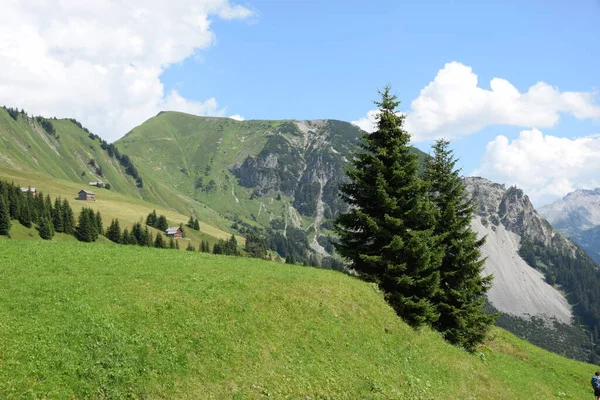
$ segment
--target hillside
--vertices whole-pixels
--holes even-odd
[[[38,172],[57,179],[77,183],[87,189],[96,190],[96,188],[88,186],[89,182],[101,181],[110,184],[111,190],[135,198],[144,200],[184,214],[198,213],[206,206],[183,195],[169,185],[162,184],[148,185],[144,183],[145,177],[139,173],[135,165],[130,163],[129,157],[90,132],[77,121],[70,119],[55,119],[29,116],[25,113],[0,107],[0,168],[21,175],[28,172]]]
[[[0,339],[2,343],[0,370],[0,398],[21,398],[24,393],[36,398],[287,398],[384,399],[393,398],[426,399],[438,398],[441,391],[447,399],[481,399],[584,398],[590,395],[588,379],[597,367],[565,359],[530,345],[497,328],[475,356],[442,342],[438,335],[426,329],[416,332],[400,321],[373,286],[335,271],[296,267],[250,259],[109,245],[90,245],[74,242],[29,242],[13,240],[2,243],[0,255]]]
[[[480,237],[487,237],[481,253],[487,258],[484,273],[494,275],[493,285],[488,294],[488,300],[495,309],[504,313],[496,323],[542,347],[573,358],[584,360],[595,360],[597,356],[592,349],[595,338],[589,341],[600,321],[600,314],[595,311],[597,302],[596,289],[598,285],[598,266],[570,240],[559,233],[535,210],[527,195],[522,190],[491,182],[485,178],[469,177],[464,180],[468,191],[474,199],[476,208],[472,226]]]
[[[322,245],[326,243],[327,229],[331,228],[331,220],[346,207],[339,197],[337,188],[345,178],[344,168],[350,152],[356,148],[357,140],[364,132],[350,123],[332,120],[298,121],[238,121],[226,118],[200,117],[174,112],[163,112],[130,132],[114,144],[123,152],[129,154],[149,186],[164,186],[204,203],[244,229],[265,228],[274,230],[270,236],[284,238],[291,236],[307,236],[307,247],[321,254],[327,254]],[[277,248],[281,256],[288,256],[286,249]],[[306,259],[306,254],[299,253],[294,256]]]
[[[145,220],[146,216],[155,209],[158,214],[165,215],[170,225],[186,224],[190,215],[185,215],[157,205],[110,190],[100,189],[95,189],[96,201],[79,201],[75,199],[82,185],[68,181],[52,178],[45,174],[4,168],[0,166],[0,178],[24,186],[34,187],[45,195],[49,194],[52,198],[60,197],[68,200],[77,216],[82,207],[88,207],[101,212],[105,227],[109,225],[112,219],[119,219],[122,228],[126,227],[130,228],[136,222]],[[186,230],[186,237],[181,243],[185,249],[188,239],[197,248],[201,240],[207,240],[212,244],[218,239],[225,239],[232,235],[220,227],[227,228],[228,222],[213,211],[206,208],[198,208],[198,214],[202,221],[199,233],[190,229]],[[39,238],[35,229],[27,230],[16,221],[13,222],[10,234],[17,238],[35,237]],[[239,237],[239,242],[244,243],[243,237]],[[155,236],[157,231],[152,229]]]
[[[561,199],[557,200],[551,204],[541,207],[540,211],[557,230],[570,238],[579,245],[598,263],[600,263],[600,189],[591,190],[580,189],[569,193]]]

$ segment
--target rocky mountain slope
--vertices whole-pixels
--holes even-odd
[[[482,251],[487,258],[485,274],[495,274],[494,284],[488,295],[489,300],[499,311],[518,316],[539,316],[545,318],[555,318],[565,324],[571,324],[572,316],[571,309],[565,297],[556,289],[547,283],[541,273],[528,265],[519,254],[521,238],[527,238],[540,242],[547,246],[572,254],[575,248],[569,241],[554,231],[548,222],[535,211],[527,196],[520,189],[512,188],[506,189],[504,185],[493,183],[483,178],[471,178],[465,180],[468,189],[477,204],[476,215],[472,222],[473,229],[481,236],[488,236]]]
[[[364,132],[350,123],[334,120],[299,121],[295,120],[271,121],[236,121],[228,118],[200,117],[174,112],[164,112],[147,121],[116,142],[117,148],[130,155],[149,186],[167,186],[186,196],[196,199],[232,221],[232,225],[242,235],[255,228],[271,229],[274,242],[305,236],[307,245],[316,253],[328,254],[326,237],[333,218],[346,207],[338,196],[338,187],[345,178],[344,168],[350,152],[356,148],[357,140]],[[287,256],[286,245],[274,244],[282,256]],[[299,250],[294,256],[306,258]]]
[[[598,263],[600,262],[600,188],[592,190],[579,189],[552,203],[540,208],[540,213],[545,216],[548,220],[557,230],[570,238],[580,246]]]
[[[597,267],[574,243],[557,232],[533,207],[528,197],[519,189],[498,184],[479,177],[465,178],[467,190],[473,197],[476,207],[472,227],[480,237],[485,236],[486,240],[481,253],[486,257],[485,274],[494,274],[493,286],[488,293],[488,300],[495,309],[506,314],[498,320],[499,325],[541,346],[571,357],[589,360],[595,357],[588,334],[580,328],[580,324],[587,324],[590,331],[597,322],[595,318],[589,318],[589,309],[582,309],[581,291],[573,289],[587,278],[578,277],[576,273],[595,274]],[[564,293],[570,293],[571,304],[578,303],[573,309]],[[580,266],[580,272],[572,270]]]

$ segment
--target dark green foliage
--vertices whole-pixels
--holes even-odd
[[[231,255],[235,256],[239,255],[237,244],[237,240],[233,234],[229,240],[225,240],[221,239],[213,245],[213,254]]]
[[[41,238],[45,240],[51,240],[54,235],[54,229],[50,220],[47,216],[42,216],[44,217],[41,217],[39,225],[37,229]]]
[[[195,248],[190,241],[189,243],[188,241],[188,245],[186,249],[187,251],[191,251],[194,252],[195,250]]]
[[[128,245],[135,245],[136,243],[135,239],[131,233],[129,232],[128,228],[126,228],[123,230],[122,239],[122,243]]]
[[[8,202],[0,192],[0,235],[10,235],[11,222]]]
[[[158,218],[155,210],[154,210],[150,213],[149,213],[146,219],[146,225],[157,228],[157,224]]]
[[[146,232],[143,228],[140,222],[137,222],[132,226],[131,235],[135,241],[135,244],[137,244],[141,246],[146,246],[147,244],[147,237]]]
[[[106,237],[110,240],[116,243],[122,243],[122,239],[123,239],[118,219],[113,219],[109,227],[106,231]]]
[[[105,189],[109,190],[111,189],[111,185],[110,183],[106,183],[105,185]]]
[[[179,242],[178,240],[175,240],[175,249],[180,249]]]
[[[200,244],[200,247],[199,251],[206,253],[210,253],[210,246],[208,241],[206,240],[202,240]]]
[[[336,231],[340,239],[336,246],[337,251],[351,263],[351,267],[367,280],[376,282],[387,300],[399,316],[412,326],[435,323],[439,316],[434,300],[439,291],[439,267],[442,257],[434,231],[436,213],[427,195],[427,186],[418,177],[419,168],[417,158],[408,145],[411,135],[403,129],[404,116],[397,113],[398,103],[387,86],[382,93],[382,100],[377,103],[380,113],[377,117],[377,130],[371,134],[364,134],[361,139],[361,150],[356,153],[352,165],[347,171],[350,183],[342,185],[340,189],[344,202],[353,207],[348,213],[340,215],[336,221]]]
[[[191,215],[186,225],[188,227],[197,231],[201,230],[200,229],[200,226],[197,218],[195,218],[192,216]],[[180,224],[180,228],[182,229],[183,232],[183,226],[184,225]]]
[[[282,257],[287,259],[290,255],[295,260],[300,263],[308,261],[308,253],[309,245],[306,234],[302,229],[295,228],[288,225],[286,235],[279,232],[267,232],[268,236],[266,240],[267,246],[268,248],[277,252]]]
[[[64,231],[64,233],[69,234],[75,234],[75,220],[74,213],[67,199],[64,199],[62,203],[61,209]]]
[[[145,226],[144,233],[145,241],[144,245],[148,247],[152,247],[154,245],[154,241],[153,237],[152,232],[149,231],[148,226]]]
[[[37,121],[47,134],[53,136],[57,135],[54,127],[50,120],[40,116],[38,116],[34,118]]]
[[[157,233],[154,243],[154,247],[157,248],[166,248],[166,244],[162,234],[161,233]]]
[[[568,325],[560,322],[555,319],[550,319],[533,316],[529,318],[521,318],[508,314],[500,313],[488,302],[486,302],[486,308],[489,314],[497,313],[496,325],[511,332],[537,346],[568,358],[588,362],[592,359],[593,347],[590,341],[589,334],[577,325]]]
[[[481,277],[485,261],[481,255],[480,249],[486,239],[478,239],[470,224],[474,210],[473,201],[469,199],[463,182],[455,166],[457,161],[449,147],[449,142],[443,139],[438,141],[432,146],[434,151],[433,157],[426,162],[425,171],[425,178],[429,185],[429,195],[438,213],[437,223],[434,234],[440,238],[439,244],[443,250],[444,254],[440,268],[440,290],[434,300],[440,317],[433,324],[434,328],[442,333],[445,339],[452,343],[472,352],[477,344],[483,342],[486,334],[494,322],[495,316],[487,314],[484,308],[485,295],[491,286],[492,276]]]
[[[570,303],[574,305],[573,310],[578,324],[585,326],[592,338],[592,342],[597,344],[588,361],[594,363],[600,360],[600,310],[600,271],[597,264],[584,252],[577,247],[575,258],[570,254],[562,254],[558,251],[547,247],[542,243],[535,243],[530,240],[521,239],[520,255],[527,261],[535,260],[534,265],[545,273],[546,281],[561,285],[561,289],[565,292]]]
[[[64,232],[64,227],[62,207],[62,201],[60,197],[59,197],[55,199],[54,206],[52,209],[52,221],[56,232]]]
[[[184,228],[182,223],[180,223],[179,227],[182,233],[182,237],[185,237],[185,233]]]
[[[102,219],[100,211],[97,211],[96,216],[95,214],[96,227],[98,234],[103,234],[103,230],[104,231]]]
[[[81,211],[78,219],[78,223],[75,231],[75,235],[78,240],[84,242],[95,242],[98,237],[98,228],[97,224],[96,215],[92,209],[83,207]]]
[[[247,236],[246,237],[245,247],[244,249],[248,255],[252,257],[265,259],[267,254],[266,241],[261,237],[257,235],[252,234]]]
[[[174,249],[176,248],[174,239],[172,238],[174,237],[170,237],[169,240],[169,247],[170,249]]]
[[[9,211],[11,219],[20,219],[20,212],[21,206],[24,202],[24,198],[19,187],[13,184],[8,189],[8,195]]]
[[[19,215],[18,219],[21,224],[29,228],[32,226],[32,219],[33,221],[32,213],[33,215],[31,208],[30,203],[25,197],[21,202],[19,209]]]
[[[160,215],[157,220],[156,227],[155,225],[156,229],[157,229],[164,232],[168,227],[168,223],[166,218],[164,215]]]

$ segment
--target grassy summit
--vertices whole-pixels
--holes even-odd
[[[588,380],[595,367],[546,352],[520,340],[498,328],[476,356],[448,345],[430,330],[416,332],[400,321],[373,286],[341,273],[240,258],[124,246],[62,242],[2,240],[0,246],[0,398],[241,398],[424,399],[493,399],[582,398],[590,395]]]

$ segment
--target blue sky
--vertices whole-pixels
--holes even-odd
[[[368,129],[367,113],[373,109],[378,89],[389,83],[402,101],[401,110],[409,115],[408,127],[414,135],[416,147],[426,150],[434,137],[450,137],[465,174],[476,173],[494,180],[524,187],[538,206],[579,187],[600,187],[596,172],[600,167],[600,138],[591,135],[600,134],[600,65],[600,0],[556,1],[527,0],[463,1],[245,0],[131,0],[124,4],[100,0],[91,0],[83,7],[76,0],[47,0],[46,8],[25,0],[4,6],[5,22],[0,28],[0,66],[0,103],[21,107],[36,113],[76,118],[108,140],[114,140],[163,108],[203,115],[241,116],[246,119],[310,119],[331,118],[356,122]],[[491,91],[490,80],[497,82]]]

